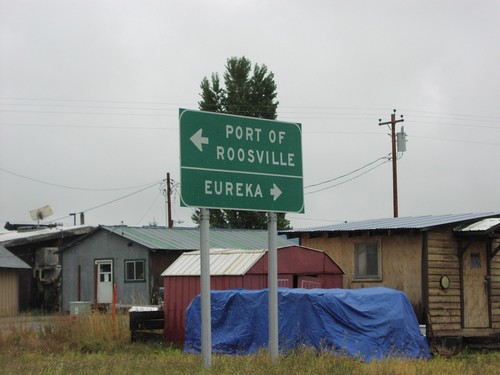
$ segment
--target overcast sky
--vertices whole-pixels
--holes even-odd
[[[176,226],[191,225],[191,209],[179,207],[179,108],[198,109],[200,80],[214,72],[224,73],[227,58],[246,56],[254,63],[265,64],[275,75],[279,103],[278,120],[301,122],[306,214],[287,214],[295,229],[348,221],[392,217],[392,167],[385,157],[392,151],[388,126],[378,126],[379,118],[388,122],[393,109],[405,118],[404,127],[408,139],[407,150],[398,161],[399,216],[500,211],[500,1],[393,0],[361,1],[238,0],[212,1],[0,0],[0,222],[31,223],[30,211],[50,204],[54,214],[43,222],[74,223],[69,213],[85,211],[86,224],[166,225],[165,202],[161,182],[169,171],[174,182],[173,213]]]

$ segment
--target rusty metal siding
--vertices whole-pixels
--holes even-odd
[[[185,339],[185,318],[186,310],[191,301],[200,293],[200,280],[199,276],[164,276],[165,299],[164,303],[165,319],[165,324],[164,335],[167,342],[183,343]],[[244,276],[238,275],[230,276],[211,276],[211,290],[226,290],[238,288],[251,289],[262,289],[267,287],[267,275],[248,275]]]

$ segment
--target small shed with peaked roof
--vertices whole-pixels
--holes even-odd
[[[200,252],[196,251],[183,254],[169,267],[162,274],[164,281],[165,339],[171,342],[184,343],[186,309],[194,297],[200,293]],[[301,288],[311,289],[316,288],[343,288],[343,271],[325,252],[307,247],[293,245],[278,248],[278,287]],[[236,249],[210,249],[210,260],[211,290],[225,290],[241,288],[246,289],[263,289],[268,287],[268,254],[267,249],[248,250]]]

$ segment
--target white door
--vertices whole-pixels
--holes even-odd
[[[113,260],[100,260],[95,262],[97,271],[97,304],[108,304],[112,303],[113,293]]]

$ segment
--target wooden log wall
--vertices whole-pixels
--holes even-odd
[[[491,306],[492,324],[492,328],[496,329],[500,329],[500,250],[491,260],[491,267],[490,271],[491,283]],[[493,241],[492,248],[494,252],[500,245],[500,240]]]
[[[461,330],[461,298],[460,263],[458,251],[458,242],[451,231],[431,231],[428,235],[428,284],[429,320],[435,336],[449,333],[454,331],[456,333]],[[442,289],[440,286],[440,280],[443,275],[449,276],[450,281],[450,285],[448,289]]]

